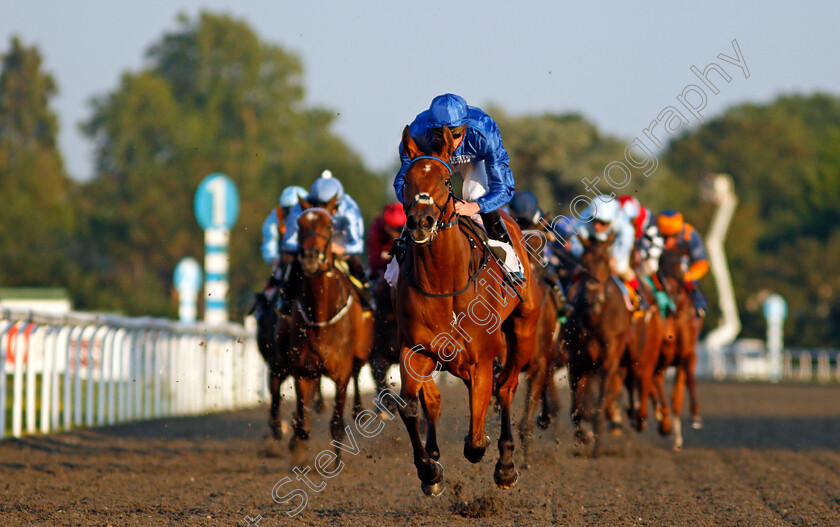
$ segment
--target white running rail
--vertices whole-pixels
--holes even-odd
[[[136,318],[73,312],[59,315],[6,309],[0,312],[0,438],[114,424],[129,421],[212,412],[258,405],[267,399],[267,370],[258,350],[254,333],[239,325],[184,324],[160,318]]]

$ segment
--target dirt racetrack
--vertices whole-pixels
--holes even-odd
[[[272,500],[272,488],[295,467],[313,466],[317,453],[328,446],[328,414],[317,416],[308,450],[293,457],[284,447],[275,450],[279,457],[266,456],[267,409],[141,423],[0,442],[0,526],[80,525],[324,525],[567,525],[732,526],[840,525],[840,385],[824,386],[701,383],[698,390],[706,428],[685,431],[685,449],[677,454],[652,430],[610,439],[609,455],[594,459],[574,449],[568,414],[568,391],[562,391],[562,419],[550,429],[536,433],[534,462],[511,491],[499,491],[492,482],[499,426],[492,411],[487,424],[493,442],[481,464],[470,465],[461,454],[467,426],[464,387],[445,387],[440,443],[447,488],[440,498],[422,496],[401,420],[386,422],[383,433],[371,439],[357,436],[359,455],[344,455],[345,466],[339,475],[325,481],[312,470],[312,483],[325,485],[321,492],[308,491],[308,506],[292,519],[284,513],[298,502],[279,504]],[[304,485],[293,479],[278,495]],[[287,418],[292,406],[287,400],[282,410]],[[521,389],[516,402],[518,412],[522,407]],[[517,442],[517,463],[521,463],[521,448]]]

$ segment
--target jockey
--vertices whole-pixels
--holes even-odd
[[[635,239],[635,230],[630,220],[622,209],[618,201],[611,196],[599,195],[592,199],[592,204],[580,215],[591,220],[577,222],[575,230],[582,239],[594,238],[600,241],[606,241],[612,232],[614,236],[610,250],[610,263],[612,270],[622,281],[625,286],[634,292],[634,299],[638,299],[643,309],[644,300],[638,295],[638,281],[630,262],[631,254]]]
[[[375,278],[384,274],[387,264],[391,258],[389,254],[394,239],[398,238],[407,218],[401,203],[391,203],[383,208],[382,213],[375,219],[370,228],[367,241],[367,251],[371,277]]]
[[[623,210],[633,224],[635,231],[635,247],[638,264],[642,277],[650,287],[664,316],[669,310],[673,312],[674,306],[670,298],[662,288],[656,275],[659,268],[659,259],[664,248],[664,238],[660,235],[656,221],[656,217],[648,208],[641,206],[640,202],[633,196],[625,195],[618,198]]]
[[[456,150],[448,161],[451,166],[459,166],[464,176],[464,202],[456,202],[455,209],[459,215],[468,216],[479,214],[490,239],[511,245],[511,238],[498,210],[512,199],[514,192],[514,182],[509,163],[509,156],[502,143],[502,137],[497,125],[483,110],[468,105],[462,97],[452,94],[445,94],[433,98],[429,109],[419,113],[408,129],[410,134],[422,151],[433,151],[436,143],[441,140],[444,125],[449,128],[455,140]],[[405,205],[406,201],[403,195],[404,175],[411,161],[400,146],[401,167],[395,178],[394,187],[397,199]],[[524,277],[518,264],[516,269],[503,265],[509,279],[515,284],[524,283]],[[467,189],[470,181],[474,181],[487,191],[469,201]],[[500,261],[505,262],[504,251],[491,245],[491,250]]]
[[[352,198],[344,192],[343,186],[338,179],[334,178],[330,170],[324,170],[320,178],[315,180],[306,198],[307,202],[316,207],[323,207],[332,199],[337,196],[337,209],[334,215],[332,250],[337,258],[346,262],[351,277],[351,281],[359,293],[364,307],[368,310],[372,307],[365,269],[361,257],[364,247],[364,225],[360,208]],[[286,221],[286,235],[281,247],[283,254],[296,255],[298,251],[297,220],[304,211],[299,203],[293,206]]]
[[[557,250],[554,245],[556,240],[553,231],[549,229],[545,233],[544,241],[545,249],[543,259],[540,263],[542,268],[542,275],[544,279],[551,287],[557,310],[558,318],[569,314],[571,307],[567,300],[560,278],[555,267],[551,265],[552,258],[559,259],[553,252]],[[522,230],[536,230],[543,232],[540,225],[549,225],[544,219],[544,213],[539,206],[537,197],[530,191],[517,191],[509,204],[510,213],[516,220]]]
[[[698,316],[702,316],[706,309],[706,300],[695,283],[708,272],[709,266],[707,254],[701,236],[693,226],[685,222],[682,214],[673,210],[666,210],[659,214],[657,221],[659,232],[665,239],[665,249],[681,248],[687,256],[689,266],[682,277],[694,303]]]
[[[264,221],[262,228],[263,241],[261,248],[261,253],[266,263],[272,266],[272,273],[266,284],[264,291],[270,300],[282,274],[280,252],[279,247],[286,231],[285,219],[287,218],[292,207],[298,203],[298,198],[307,196],[307,190],[299,186],[288,186],[282,192],[279,199],[279,206],[271,211]]]

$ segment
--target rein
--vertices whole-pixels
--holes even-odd
[[[423,155],[412,159],[408,167],[420,159],[428,159],[436,161],[444,165],[447,169],[449,175],[446,180],[446,184],[448,188],[448,194],[447,199],[443,206],[438,205],[431,197],[428,193],[423,192],[415,195],[405,208],[406,215],[410,214],[411,210],[417,203],[430,201],[439,211],[438,217],[434,222],[431,229],[431,235],[428,242],[423,243],[433,243],[437,235],[440,230],[445,230],[452,227],[458,223],[457,213],[453,210],[451,214],[445,223],[441,224],[449,203],[455,199],[453,194],[451,182],[452,168],[447,162],[440,158],[435,156]]]

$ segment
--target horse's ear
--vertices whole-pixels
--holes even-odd
[[[455,149],[454,140],[453,136],[449,127],[444,125],[443,128],[443,136],[442,149],[439,155],[442,159],[448,160],[451,156]]]
[[[420,156],[422,152],[413,139],[410,135],[408,124],[403,130],[402,139],[402,148],[404,153],[411,159]]]
[[[336,194],[326,203],[324,207],[331,215],[335,215],[337,211],[338,207],[338,194]]]
[[[310,208],[313,206],[302,196],[298,196],[298,201],[300,205],[302,210],[305,210]]]
[[[582,245],[586,248],[590,247],[591,243],[592,243],[590,238],[585,236],[578,236],[579,239]]]

